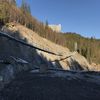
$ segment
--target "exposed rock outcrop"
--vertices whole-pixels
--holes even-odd
[[[8,24],[2,28],[2,31],[14,37],[27,43],[40,48],[57,54],[62,56],[53,55],[45,52],[28,47],[17,42],[11,41],[11,40],[4,37],[0,37],[0,55],[7,55],[15,57],[20,57],[18,58],[24,59],[29,62],[31,67],[41,67],[41,64],[45,65],[43,66],[51,67],[62,68],[66,70],[91,70],[91,67],[85,58],[76,52],[73,53],[68,50],[70,49],[57,45],[52,42],[41,37],[37,34],[31,30],[30,30],[23,26],[17,23],[11,23],[9,24]],[[65,59],[62,58],[66,58],[67,59]],[[60,59],[64,59],[63,60],[62,60]]]
[[[26,71],[27,70],[31,68],[28,66],[28,62],[19,58],[9,57],[5,57],[7,58],[3,57],[2,61],[0,56],[0,91],[4,86],[4,85],[9,83],[12,79],[14,79],[17,74],[22,71]]]

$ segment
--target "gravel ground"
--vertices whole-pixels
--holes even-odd
[[[87,81],[88,79],[90,77],[87,77],[87,79],[85,79],[71,78],[71,76],[63,77],[62,75],[61,77],[54,74],[56,73],[54,72],[53,71],[43,74],[38,72],[38,71],[36,72],[24,72],[17,75],[16,79],[12,80],[12,82],[10,84],[6,85],[4,89],[0,92],[0,100],[100,100],[100,85],[95,83],[96,82],[91,82]],[[55,72],[58,73],[61,73],[59,72]],[[72,73],[70,72],[68,72],[68,73]],[[73,75],[75,74],[74,72]],[[67,71],[66,73],[67,75]]]

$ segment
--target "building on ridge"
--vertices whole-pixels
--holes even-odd
[[[48,25],[52,30],[57,32],[61,32],[61,24],[56,24],[58,25]]]

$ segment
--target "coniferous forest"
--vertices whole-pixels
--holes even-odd
[[[41,36],[51,41],[66,47],[68,47],[71,51],[75,51],[77,48],[77,51],[85,57],[86,57],[89,62],[91,63],[93,62],[97,64],[99,63],[100,65],[100,39],[95,39],[95,37],[87,38],[81,36],[81,35],[74,33],[68,32],[64,33],[60,32],[56,32],[51,29],[48,27],[48,23],[43,23],[39,21],[31,15],[31,10],[29,4],[24,0],[22,0],[22,3],[20,7],[17,7],[16,1],[14,0],[0,0],[0,27],[1,29],[3,25],[7,25],[7,23],[12,22],[16,22],[21,24],[34,31],[40,35]],[[77,45],[77,47],[75,50],[75,45]]]

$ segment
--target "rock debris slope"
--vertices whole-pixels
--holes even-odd
[[[41,37],[36,33],[29,29],[17,23],[10,23],[6,25],[2,28],[2,31],[12,36],[29,44],[45,50],[52,52],[57,54],[57,55],[53,55],[39,50],[33,49],[18,43],[14,42],[9,39],[2,37],[1,36],[0,43],[0,53],[1,55],[5,55],[17,57],[22,59],[28,62],[29,62],[30,66],[33,67],[39,67],[43,65],[44,66],[50,67],[63,68],[65,70],[89,70],[93,69],[91,67],[85,58],[76,52],[70,52],[70,50],[69,49],[56,44],[46,39]],[[68,58],[67,59],[63,59],[66,58],[66,57],[68,56]],[[62,55],[63,56],[56,56],[58,55]]]

